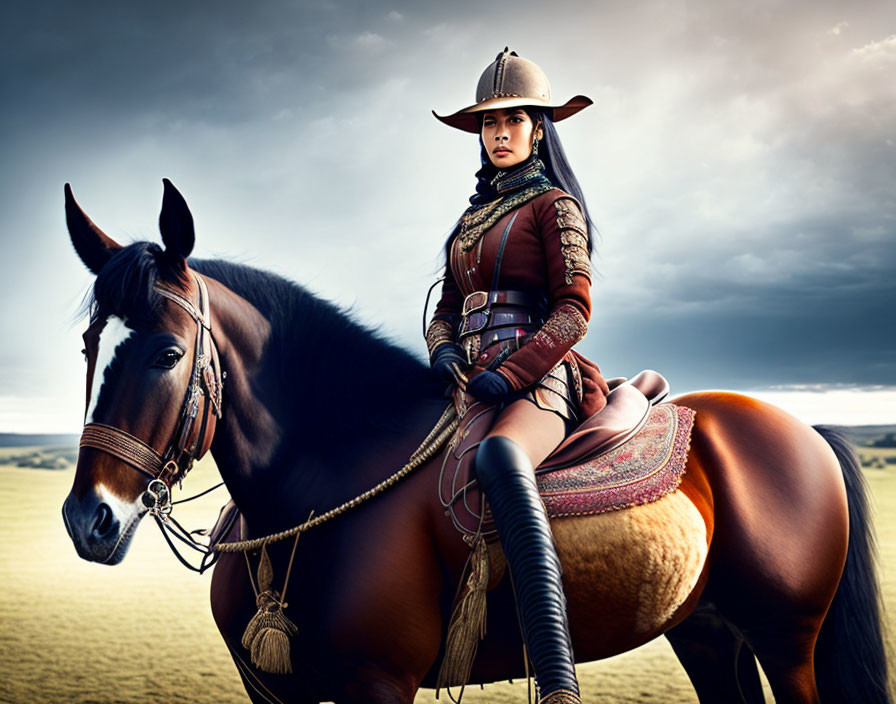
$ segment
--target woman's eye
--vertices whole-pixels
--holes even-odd
[[[177,363],[182,356],[181,352],[177,350],[165,350],[159,355],[154,364],[155,367],[166,369],[172,369]]]

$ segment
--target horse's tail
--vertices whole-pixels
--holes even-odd
[[[866,483],[856,454],[844,432],[832,426],[812,426],[831,446],[840,464],[847,490],[849,522],[848,552],[843,573],[831,606],[820,631],[815,652],[815,672],[821,701],[872,704],[893,704],[890,692],[882,601],[877,579],[875,543]]]

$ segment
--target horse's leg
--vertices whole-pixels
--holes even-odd
[[[765,700],[754,655],[741,638],[711,609],[699,609],[679,625],[665,633],[676,655],[690,678],[701,704],[764,704]]]
[[[242,680],[245,691],[253,704],[287,704],[270,690],[252,670],[248,663],[236,652],[232,646],[228,643],[229,650]],[[289,704],[319,704],[319,700],[315,697],[308,697],[292,692],[288,700]]]
[[[401,679],[390,675],[390,673],[369,667],[365,667],[351,675],[341,694],[334,699],[334,704],[412,704],[414,700],[418,687],[416,683],[407,679]]]
[[[760,639],[752,639],[759,649],[758,658],[769,681],[777,704],[816,704],[820,701],[815,678],[813,658],[815,638],[817,634],[817,629],[807,629],[800,638],[796,629],[790,629],[785,626],[786,632],[783,637],[776,637],[771,633]]]
[[[243,683],[247,696],[255,704],[318,704],[321,698],[302,691],[309,684],[301,675],[270,675],[259,671],[251,665],[249,654],[241,645],[240,638],[254,608],[254,598],[249,585],[244,559],[240,554],[224,554],[213,568],[211,584],[211,605],[214,618]],[[289,687],[289,697],[284,696],[282,688],[275,692],[276,687],[268,678],[281,682],[285,679]],[[237,528],[227,537],[229,541],[239,540]]]

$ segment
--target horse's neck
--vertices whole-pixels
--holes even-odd
[[[344,386],[351,371],[319,369],[307,370],[316,377],[301,389],[282,383],[280,350],[272,354],[269,348],[271,329],[262,314],[218,283],[210,296],[217,301],[213,325],[223,366],[228,375],[225,384],[225,410],[215,435],[212,452],[225,483],[253,534],[279,530],[304,520],[313,509],[317,515],[363,492],[402,466],[439,412],[431,401],[413,400],[390,405],[387,410],[358,408],[358,404],[396,391],[379,388],[375,378],[354,387],[353,397],[336,395],[346,412],[328,413],[325,409],[335,407],[327,385],[319,382],[329,373]],[[380,410],[389,417],[376,414]]]

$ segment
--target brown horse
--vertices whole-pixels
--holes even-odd
[[[756,661],[766,673],[777,702],[891,702],[870,524],[861,474],[849,445],[831,428],[812,428],[771,405],[731,393],[703,392],[674,400],[697,411],[686,471],[680,489],[649,505],[590,517],[558,519],[551,524],[562,560],[574,648],[581,662],[612,656],[666,634],[703,702],[763,702]],[[194,243],[193,220],[180,194],[166,181],[160,229],[165,247],[143,241],[122,247],[101,232],[80,210],[66,186],[66,213],[72,241],[83,262],[96,274],[87,341],[87,421],[120,428],[161,452],[173,436],[190,376],[197,327],[185,308],[158,294],[157,283],[195,303],[200,295],[190,272],[198,272],[207,285],[213,336],[226,378],[222,413],[210,449],[251,538],[288,528],[367,490],[404,464],[446,404],[424,364],[293,283],[266,272],[222,261],[187,260]],[[433,461],[376,499],[303,535],[287,595],[287,615],[299,626],[291,648],[293,675],[270,675],[254,668],[239,640],[256,607],[244,556],[226,553],[215,566],[211,597],[214,616],[253,702],[411,703],[420,686],[433,686],[454,595],[469,551],[437,501],[437,462]],[[83,446],[71,492],[62,507],[65,524],[81,558],[117,564],[146,509],[140,501],[149,479],[106,451]],[[476,683],[523,676],[522,646],[509,582],[496,579],[488,598],[488,622],[471,677]],[[282,580],[292,541],[271,548],[276,578]]]

